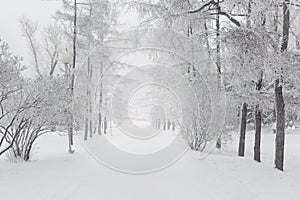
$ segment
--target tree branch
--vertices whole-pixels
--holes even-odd
[[[194,14],[200,12],[204,9],[208,7],[208,9],[211,5],[215,6],[219,6],[218,3],[213,0],[212,0],[208,2],[203,5],[199,8],[195,10],[189,11],[186,13],[190,14]],[[229,14],[226,12],[222,11],[220,7],[219,8],[219,12],[217,13],[212,13],[209,15],[219,15],[217,14],[225,16],[233,23],[237,26],[241,26],[240,22],[234,18]]]

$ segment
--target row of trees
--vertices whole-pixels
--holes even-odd
[[[206,96],[201,103],[202,112],[193,112],[193,120],[188,124],[181,124],[184,135],[193,150],[204,150],[208,142],[216,142],[218,148],[228,138],[227,132],[240,128],[239,156],[243,156],[245,149],[246,127],[248,123],[255,122],[254,159],[260,162],[261,125],[276,122],[276,168],[283,170],[284,140],[286,121],[292,124],[298,120],[296,111],[299,106],[299,59],[297,41],[300,37],[297,21],[298,1],[282,0],[282,2],[271,0],[179,0],[133,1],[83,0],[80,2],[69,0],[62,0],[63,8],[55,14],[55,22],[45,28],[42,41],[38,40],[38,24],[23,17],[20,21],[24,35],[28,43],[37,75],[33,80],[23,78],[20,74],[23,69],[20,59],[10,54],[7,45],[3,42],[2,53],[1,76],[11,78],[3,80],[1,107],[3,117],[1,117],[1,155],[9,149],[13,149],[14,155],[18,155],[21,147],[12,147],[17,143],[27,140],[26,131],[34,138],[56,127],[65,130],[73,126],[73,120],[79,126],[84,125],[84,137],[97,133],[101,135],[108,125],[109,115],[107,107],[112,82],[120,78],[112,69],[109,75],[103,73],[103,68],[109,61],[111,49],[105,48],[105,44],[118,40],[117,33],[120,28],[117,17],[120,10],[125,8],[139,13],[140,21],[139,27],[154,27],[167,29],[184,34],[199,45],[204,47],[217,66],[218,76],[223,78],[227,95],[226,120],[222,135],[216,140],[208,134],[206,128],[209,116],[203,113],[210,112],[209,103],[205,102]],[[195,70],[200,63],[192,63],[195,65],[182,65],[180,69],[199,97],[207,93],[202,87],[201,77]],[[78,68],[76,72],[80,77],[74,82],[74,67],[79,65],[82,60],[84,67]],[[76,110],[72,110],[72,99],[77,98]],[[71,53],[71,48],[73,53],[73,64],[66,53]],[[81,92],[73,94],[74,83]],[[72,116],[80,116],[77,122]],[[32,148],[33,141],[31,145],[20,144]],[[79,119],[84,115],[84,120]]]
[[[131,7],[138,10],[144,26],[165,27],[183,33],[197,41],[200,45],[205,46],[211,57],[216,62],[218,70],[224,81],[227,93],[227,117],[223,137],[227,131],[238,128],[239,116],[241,117],[240,124],[240,136],[239,155],[243,157],[247,122],[255,122],[255,128],[254,159],[260,163],[261,129],[262,123],[272,124],[276,119],[276,130],[275,167],[283,171],[284,143],[286,121],[293,123],[298,120],[296,109],[299,105],[299,57],[297,43],[299,36],[297,16],[299,5],[298,1],[283,0],[282,2],[270,0],[249,0],[245,1],[235,0],[205,0],[201,1],[193,0],[161,0],[156,2],[142,1],[127,3]],[[199,133],[194,135],[194,140],[198,138]],[[241,114],[238,112],[241,107]]]
[[[43,28],[36,22],[31,20],[24,16],[20,18],[20,24],[23,35],[28,44],[28,48],[33,62],[30,70],[34,69],[35,75],[27,79],[22,74],[26,68],[22,65],[22,59],[11,54],[6,43],[1,40],[2,47],[1,78],[3,85],[1,89],[1,108],[2,114],[0,123],[1,127],[0,138],[0,155],[8,152],[13,157],[29,160],[33,144],[40,135],[55,130],[68,131],[69,152],[73,154],[73,129],[82,126],[83,121],[86,139],[96,133],[100,134],[107,134],[108,120],[105,107],[107,103],[103,92],[102,69],[103,64],[95,66],[97,62],[107,59],[107,54],[97,51],[97,61],[89,54],[92,48],[100,44],[114,32],[113,26],[116,22],[116,12],[112,2],[99,0],[80,1],[62,0],[62,9],[56,12],[53,17],[53,22]],[[75,73],[82,73],[82,86],[85,94],[82,98],[80,93],[74,97],[74,87],[80,88],[81,86],[76,86]],[[87,56],[88,58],[83,67],[75,72],[75,66],[79,65]],[[80,102],[84,102],[84,106],[73,106],[75,97]],[[79,114],[84,120],[75,117]],[[97,84],[92,82],[97,78]]]

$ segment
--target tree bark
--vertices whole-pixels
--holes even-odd
[[[238,155],[242,157],[244,157],[245,147],[246,131],[247,109],[247,105],[245,101],[243,104],[243,105],[241,117],[241,123],[240,132],[239,149]]]
[[[217,8],[216,25],[216,40],[217,44],[216,47],[217,53],[216,58],[216,62],[219,74],[220,72],[221,74],[221,57],[220,53],[221,55],[220,46],[220,15],[221,9],[219,4],[219,0],[217,0]]]
[[[284,161],[284,153],[285,133],[285,105],[283,95],[282,87],[279,83],[279,79],[278,78],[275,82],[275,90],[276,110],[276,114],[277,118],[276,123],[276,136],[275,163],[275,168],[279,169],[279,170],[283,171]]]
[[[252,2],[253,4],[252,0],[249,0],[248,3],[248,8],[247,12],[248,14],[246,24],[248,29],[249,28],[251,27],[251,18],[252,6]]]
[[[216,62],[218,73],[221,74],[221,49],[220,32],[220,17],[221,13],[220,0],[217,0],[216,3],[217,8],[216,25],[216,52],[217,50],[216,57]],[[216,144],[216,148],[219,149],[221,149],[222,145],[221,135],[217,140]]]
[[[71,77],[71,86],[70,84],[71,92],[71,99],[73,99],[74,90],[75,74],[74,74],[76,63],[76,49],[77,27],[77,0],[74,0],[74,18],[73,37],[73,57],[72,70],[70,75]],[[74,129],[73,124],[74,119],[73,112],[73,108],[71,108],[70,119],[68,131],[69,152],[70,153],[74,153],[74,151],[72,148],[73,144],[73,133]],[[73,100],[72,101],[71,103],[73,104]]]
[[[275,82],[275,90],[276,112],[276,136],[275,143],[276,141],[275,148],[275,168],[280,170],[283,171],[284,165],[284,154],[285,132],[285,105],[283,95],[283,86],[279,84],[281,80],[282,81],[283,77],[282,72],[283,74],[283,68],[281,68],[280,76],[280,80],[279,77]],[[290,3],[290,0],[284,0],[283,3],[283,13],[282,40],[281,51],[282,53],[286,52],[288,45],[289,36],[290,20],[290,12],[288,8],[288,4]]]
[[[283,29],[282,39],[281,52],[283,52],[287,50],[289,37],[290,20],[290,12],[288,6],[288,5],[290,2],[290,0],[284,0],[283,5]]]
[[[256,162],[261,162],[260,154],[261,138],[261,111],[259,107],[259,105],[256,106],[255,115],[255,137],[254,154],[254,160],[258,161]]]

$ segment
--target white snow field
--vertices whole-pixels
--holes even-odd
[[[154,173],[139,175],[126,174],[114,171],[97,162],[85,151],[80,142],[76,138],[76,152],[72,155],[68,154],[66,150],[67,138],[54,134],[50,134],[40,138],[37,145],[36,153],[31,162],[23,162],[13,163],[2,157],[0,161],[0,200],[100,200],[202,200],[284,200],[300,200],[300,128],[288,132],[286,138],[286,148],[285,171],[281,172],[275,169],[273,165],[274,151],[274,136],[269,128],[264,128],[262,139],[262,163],[258,163],[253,160],[253,131],[247,132],[246,158],[237,157],[237,136],[234,136],[233,142],[220,151],[214,151],[204,159],[198,159],[199,153],[189,151],[179,160],[168,168]]]

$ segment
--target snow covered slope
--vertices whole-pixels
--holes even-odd
[[[42,137],[38,143],[39,148],[31,162],[11,163],[4,158],[0,158],[0,200],[7,200],[80,200],[84,199],[111,200],[198,200],[202,199],[207,200],[259,200],[278,199],[299,200],[300,194],[300,129],[288,133],[286,139],[286,172],[281,172],[273,168],[274,146],[274,135],[267,128],[262,138],[262,163],[258,163],[252,160],[252,153],[254,137],[251,131],[247,133],[246,158],[236,157],[237,141],[235,136],[233,143],[226,146],[224,150],[212,152],[209,156],[202,160],[198,159],[199,155],[195,152],[188,152],[177,162],[170,167],[156,173],[140,175],[133,175],[117,172],[103,166],[92,158],[84,149],[77,139],[75,155],[69,155],[66,150],[66,138],[53,134]]]

